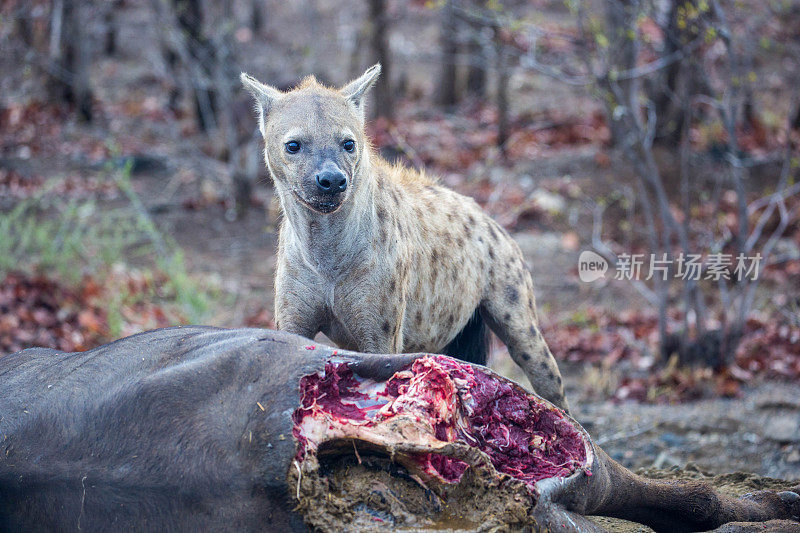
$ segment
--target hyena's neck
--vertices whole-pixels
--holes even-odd
[[[297,202],[288,191],[277,190],[285,216],[281,231],[281,243],[287,253],[299,253],[306,264],[321,274],[336,276],[347,272],[350,266],[356,262],[363,262],[365,254],[369,253],[374,240],[375,216],[372,200],[375,194],[375,177],[369,161],[369,155],[365,153],[365,158],[355,176],[355,189],[352,197],[337,211],[331,214],[322,214],[314,212]]]

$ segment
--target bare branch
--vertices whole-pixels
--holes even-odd
[[[603,214],[606,208],[598,203],[594,203],[593,214],[592,241],[592,246],[595,251],[615,266],[619,264],[618,257],[602,239],[602,226]],[[658,306],[658,295],[640,280],[630,280],[634,287],[651,305]]]

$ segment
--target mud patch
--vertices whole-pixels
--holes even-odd
[[[317,466],[314,459],[304,461],[300,469],[290,473],[289,485],[297,490],[298,509],[310,526],[322,531],[362,532],[395,530],[406,531],[516,531],[535,530],[536,526],[531,511],[537,501],[523,483],[508,476],[500,476],[488,461],[468,469],[457,484],[432,480],[424,483],[416,471],[403,464],[408,459],[401,453],[393,458],[350,440],[335,453],[323,454]],[[345,453],[348,445],[351,453]]]

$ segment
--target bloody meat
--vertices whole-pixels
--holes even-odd
[[[496,470],[523,481],[532,491],[537,480],[554,477],[567,477],[586,464],[586,444],[582,436],[560,410],[489,374],[480,369],[444,356],[423,356],[405,370],[395,373],[388,381],[379,383],[363,380],[354,374],[347,362],[328,361],[322,373],[304,376],[300,381],[301,405],[293,414],[295,424],[294,435],[298,442],[297,460],[302,461],[308,449],[315,449],[319,442],[310,442],[302,428],[307,417],[328,421],[335,420],[340,428],[342,424],[369,428],[400,415],[411,417],[432,430],[432,438],[444,442],[463,442],[487,454]],[[414,457],[422,471],[450,483],[458,482],[469,465],[460,460],[436,453],[421,453]]]

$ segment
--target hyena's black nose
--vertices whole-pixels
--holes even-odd
[[[316,182],[320,190],[324,193],[336,193],[345,191],[347,187],[347,177],[340,171],[326,171],[319,172],[316,176]]]

